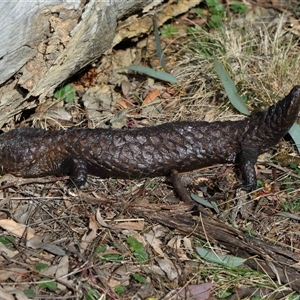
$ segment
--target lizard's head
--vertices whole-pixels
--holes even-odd
[[[267,111],[263,113],[264,117],[264,121],[261,124],[267,128],[264,128],[272,134],[276,134],[284,136],[296,120],[300,109],[300,86],[294,86],[288,95],[274,105],[270,106]]]
[[[285,122],[288,127],[290,128],[296,120],[300,109],[300,86],[298,85],[299,86],[294,86],[293,88],[287,96],[276,105],[277,107],[279,104],[279,107],[282,111],[282,118],[285,119],[281,121],[282,123]]]
[[[288,131],[296,120],[300,109],[300,85],[298,86],[294,86],[288,95],[274,105],[270,106],[267,111],[263,112],[259,112],[254,114],[250,116],[249,127],[243,136],[243,140],[248,144],[254,143],[259,148],[261,153],[262,153],[271,147],[277,144],[280,140]]]
[[[300,86],[294,86],[288,95],[286,96],[276,104],[269,107],[265,114],[265,120],[266,130],[269,131],[270,135],[274,135],[274,138],[280,140],[288,131],[296,120],[300,109]]]

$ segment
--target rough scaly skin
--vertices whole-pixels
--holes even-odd
[[[80,187],[86,182],[88,173],[101,177],[130,178],[136,178],[160,176],[169,176],[172,170],[182,172],[189,171],[219,163],[238,163],[246,186],[250,189],[256,187],[256,177],[254,167],[258,156],[279,142],[296,120],[300,107],[300,86],[295,86],[287,96],[264,112],[258,112],[240,121],[212,122],[189,121],[168,123],[158,126],[125,130],[72,128],[65,131],[46,131],[42,129],[28,128],[19,128],[0,135],[0,165],[2,174],[9,173],[16,176],[29,177],[39,177],[49,175],[70,175],[72,180]]]

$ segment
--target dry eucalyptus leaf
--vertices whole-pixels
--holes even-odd
[[[171,260],[165,257],[166,258],[160,259],[162,258],[157,258],[155,259],[159,265],[162,270],[164,271],[168,278],[168,279],[172,281],[180,275],[180,269],[176,269],[174,265]]]
[[[1,288],[0,289],[0,299],[3,300],[1,299],[10,300],[15,300],[14,296],[9,293],[8,293]]]
[[[18,268],[10,267],[8,271],[8,269],[0,269],[0,282],[4,282],[4,280],[6,280],[12,276],[18,274],[18,276],[23,275],[29,273],[29,271],[25,269],[21,268]],[[1,300],[1,295],[0,298]]]
[[[92,216],[90,217],[89,228],[92,230],[87,234],[85,234],[82,238],[80,245],[80,252],[83,253],[85,253],[84,252],[90,244],[97,236],[97,231],[99,227],[98,226],[97,221],[96,221],[94,216]]]
[[[10,232],[10,233],[19,237],[22,237],[24,233],[25,231],[27,239],[30,239],[34,237],[35,235],[34,236],[35,231],[27,226],[16,222],[13,220],[4,219],[0,220],[0,227]]]
[[[158,239],[156,237],[155,238],[153,234],[150,233],[146,234],[148,233],[144,234],[144,238],[145,237],[147,241],[157,254],[162,255],[160,256],[164,257],[164,252],[161,248],[160,246],[162,242]]]
[[[164,226],[160,225],[158,225],[154,227],[153,230],[155,234],[154,234],[156,238],[163,237],[164,237],[169,233],[169,229]]]
[[[66,279],[68,278],[65,276],[68,275],[69,271],[69,256],[66,255],[62,257],[59,263],[55,276],[58,279],[60,279],[60,282],[65,283],[68,285],[72,285],[74,281]],[[66,288],[67,287],[59,283],[57,287],[61,290],[65,290]]]
[[[209,283],[205,283],[194,285],[189,285],[179,292],[179,296],[183,297],[183,299],[189,299],[202,300],[206,300],[210,299],[210,293],[213,286],[213,284],[208,282]]]
[[[144,228],[144,221],[135,221],[129,222],[123,221],[125,222],[120,222],[116,224],[113,225],[112,228],[117,229],[124,229],[133,230],[142,231]]]
[[[124,96],[127,96],[129,94],[131,87],[131,85],[129,81],[127,80],[122,80],[121,85],[121,89]]]
[[[0,243],[0,253],[4,253],[7,256],[11,258],[15,256],[18,252],[19,251],[13,251],[7,248],[4,244]],[[1,261],[1,256],[0,258],[0,263]]]
[[[96,219],[101,226],[106,228],[110,228],[110,227],[104,220],[98,207],[96,214]]]
[[[147,270],[147,272],[152,274],[152,273],[162,277],[166,276],[165,275],[164,271],[158,266],[156,265],[147,265],[149,266],[145,267],[145,270]]]
[[[56,255],[61,256],[65,255],[66,253],[64,249],[52,243],[43,243],[45,244],[41,245],[41,248],[51,253]]]
[[[15,295],[15,299],[20,300],[28,300],[29,298],[25,295],[23,291],[15,288],[11,286],[6,285],[5,287],[4,285],[4,290],[14,295]]]
[[[28,219],[30,216],[32,212],[32,209],[34,205],[31,201],[29,203],[22,205],[20,205],[17,209],[14,214],[14,221],[15,219],[18,223],[25,224],[26,224]],[[37,222],[37,219],[34,221]]]
[[[71,120],[72,117],[70,113],[63,108],[54,108],[56,109],[51,109],[47,110],[45,117],[46,118],[51,118],[57,120],[63,120],[67,121]]]
[[[175,236],[170,240],[169,241],[167,245],[171,248],[175,250],[177,254],[179,256],[181,260],[189,260],[189,259],[186,254],[186,250],[182,248],[182,237],[180,236]]]
[[[112,128],[116,129],[121,128],[127,125],[127,120],[126,115],[128,111],[124,109],[119,111],[111,118],[110,122],[112,126]]]
[[[58,267],[58,265],[52,265],[45,269],[40,271],[40,274],[44,276],[54,276],[57,271]]]
[[[37,235],[31,238],[32,239],[27,240],[26,245],[26,246],[34,249],[38,249],[43,245],[44,241],[42,236],[37,236]]]
[[[69,268],[69,256],[66,255],[62,257],[59,263],[56,273],[56,278],[60,278],[63,277],[63,276],[68,274]]]

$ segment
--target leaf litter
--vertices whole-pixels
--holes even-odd
[[[66,182],[32,183],[23,186],[7,188],[1,196],[2,213],[0,223],[2,237],[14,236],[15,241],[7,244],[0,243],[0,297],[7,299],[29,299],[24,291],[31,290],[36,298],[53,297],[85,298],[95,290],[109,299],[209,299],[210,295],[218,296],[225,292],[230,292],[243,286],[262,284],[271,287],[270,294],[280,288],[263,273],[254,273],[245,267],[237,272],[215,266],[196,254],[196,246],[211,249],[220,257],[229,257],[223,247],[208,237],[209,243],[194,237],[192,227],[189,235],[183,235],[177,231],[151,221],[151,214],[146,218],[132,214],[130,207],[137,207],[141,210],[151,208],[154,217],[157,211],[167,212],[171,216],[177,215],[184,219],[197,219],[195,213],[183,210],[180,204],[169,204],[168,199],[176,197],[168,182],[161,178],[134,181],[110,179],[103,180],[90,176],[88,182],[88,188],[78,191],[64,189]],[[136,48],[114,50],[112,54],[102,58],[90,74],[73,83],[77,93],[73,103],[65,103],[63,107],[52,106],[54,100],[49,98],[49,107],[55,111],[47,116],[33,115],[35,124],[53,128],[77,125],[89,127],[121,127],[154,125],[175,120],[215,120],[238,119],[242,118],[227,102],[227,97],[213,70],[213,65],[199,55],[178,51],[179,44],[181,49],[190,42],[184,34],[175,41],[163,40],[167,68],[173,68],[172,74],[181,82],[180,87],[152,80],[141,74],[133,74],[122,67],[141,63],[145,57],[142,52],[145,41],[138,42]],[[237,227],[261,239],[272,241],[299,254],[300,247],[298,220],[288,220],[279,215],[284,208],[287,216],[297,210],[298,182],[291,179],[277,169],[278,177],[275,184],[271,175],[258,171],[260,180],[271,182],[271,189],[260,189],[253,195],[252,202],[258,203],[253,214],[241,215],[238,211],[234,221]],[[232,43],[226,49],[229,59],[243,70],[238,70],[234,81],[238,86],[238,90],[250,94],[248,106],[252,109],[258,104],[254,100],[275,101],[288,90],[292,79],[274,77],[274,62],[248,55],[246,61],[244,52]],[[230,222],[229,216],[238,200],[231,193],[237,179],[224,188],[229,194],[222,193],[215,184],[233,170],[225,166],[214,166],[191,175],[190,190],[201,197],[218,196],[217,204],[220,211],[219,215],[207,208],[212,217]],[[134,238],[142,244],[142,249],[148,256],[147,262],[139,262],[127,241],[128,237]],[[224,28],[223,35],[227,35],[243,44],[242,37],[231,28]],[[204,179],[207,188],[203,193],[197,187],[199,177]],[[38,262],[49,266],[41,271],[34,267]],[[125,292],[118,296],[116,292],[118,286],[124,287]],[[285,144],[280,144],[284,151],[293,151]],[[289,51],[291,56],[298,48],[295,44]],[[152,65],[157,65],[149,52],[145,58],[153,60]],[[155,51],[155,43],[146,48]]]

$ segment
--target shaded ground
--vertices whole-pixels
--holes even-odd
[[[231,165],[211,167],[184,175],[182,180],[191,192],[217,203],[218,210],[194,206],[180,201],[168,179],[160,178],[132,181],[89,177],[87,188],[79,190],[67,188],[66,181],[35,180],[31,183],[18,182],[1,190],[0,207],[1,244],[0,299],[26,299],[23,290],[30,297],[41,299],[100,299],[101,295],[107,299],[191,299],[190,295],[199,294],[192,299],[208,299],[208,293],[214,298],[228,296],[228,299],[249,298],[255,294],[268,299],[285,299],[295,291],[300,294],[298,274],[299,249],[299,161],[286,155],[296,152],[290,141],[282,141],[277,147],[260,157],[257,166],[259,189],[250,195],[235,194],[240,181]],[[278,9],[264,9],[256,3],[246,17],[228,23],[219,30],[208,33],[196,25],[204,23],[195,9],[172,23],[177,33],[161,37],[168,70],[178,78],[180,85],[174,86],[126,71],[121,67],[131,65],[149,65],[154,68],[159,65],[155,52],[155,44],[151,37],[138,42],[121,45],[73,80],[77,94],[74,102],[67,103],[56,99],[50,99],[29,116],[24,115],[23,126],[32,125],[53,129],[76,125],[84,127],[138,127],[158,124],[174,120],[231,120],[243,118],[228,103],[224,90],[213,68],[212,60],[215,56],[225,65],[237,86],[239,93],[244,96],[250,109],[265,107],[281,98],[300,79],[298,12],[280,14],[284,9],[269,2]],[[243,266],[231,267],[211,263],[197,254],[196,247],[203,247],[218,254],[234,254],[250,258]],[[253,16],[263,16],[267,23],[253,21]],[[249,268],[249,264],[253,267],[263,267],[259,272]],[[232,234],[232,241],[228,240],[226,234]]]

